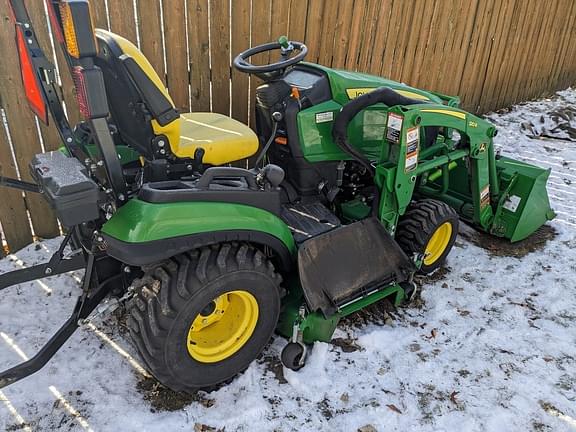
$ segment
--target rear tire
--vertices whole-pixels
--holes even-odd
[[[196,250],[176,256],[149,269],[141,279],[135,281],[136,293],[128,305],[128,324],[131,335],[145,363],[151,372],[161,383],[174,390],[191,392],[200,389],[210,389],[231,379],[246,368],[257,357],[268,342],[276,327],[280,308],[280,278],[273,266],[259,250],[247,244],[222,244]]]
[[[425,199],[414,202],[399,222],[396,233],[396,240],[407,255],[417,254],[426,254],[420,272],[427,274],[432,272],[442,265],[454,244],[458,233],[459,221],[458,215],[453,208],[443,202],[431,199]]]

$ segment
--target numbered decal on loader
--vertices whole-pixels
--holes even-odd
[[[405,169],[405,173],[416,169],[418,163],[419,141],[419,127],[414,127],[407,130],[406,137],[406,148]]]

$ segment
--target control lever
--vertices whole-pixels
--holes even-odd
[[[272,164],[268,164],[262,169],[258,175],[259,179],[264,180],[269,183],[272,188],[275,189],[280,186],[283,181],[285,177],[285,173],[283,169],[276,165]]]
[[[272,114],[272,119],[274,123],[273,128],[271,135],[269,139],[260,153],[254,165],[256,168],[263,159],[266,154],[276,135],[278,127],[278,123],[283,119],[283,114],[277,111]]]

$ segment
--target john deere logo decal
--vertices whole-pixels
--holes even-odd
[[[352,88],[346,89],[347,96],[351,99],[354,99],[358,97],[368,93],[378,88],[379,87],[374,87],[370,88]],[[392,88],[395,92],[403,96],[414,99],[426,101],[431,100],[425,96],[415,92],[406,90]]]

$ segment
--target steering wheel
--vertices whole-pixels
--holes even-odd
[[[285,69],[302,61],[307,54],[308,50],[304,43],[293,41],[288,41],[287,36],[282,36],[277,41],[256,46],[241,52],[233,61],[234,67],[238,70],[246,73],[260,75],[263,77],[275,76],[274,72],[284,71]],[[253,65],[247,60],[252,56],[270,51],[279,50],[281,51],[281,57],[280,61],[264,65]],[[297,51],[297,55],[291,56],[294,51]]]

